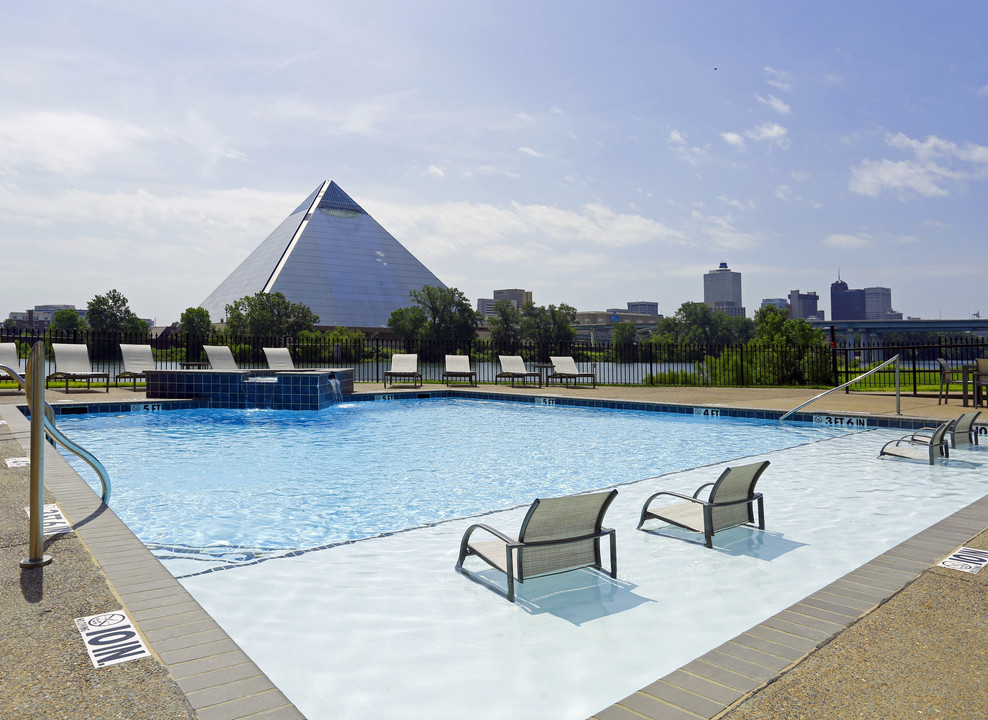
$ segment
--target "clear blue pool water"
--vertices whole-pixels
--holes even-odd
[[[746,420],[712,420],[662,413],[451,399],[409,401],[345,403],[317,412],[254,410],[195,410],[62,417],[58,423],[65,433],[94,453],[109,470],[113,485],[112,508],[143,541],[162,555],[183,548],[219,555],[237,547],[260,553],[324,546],[529,503],[535,498],[609,487],[665,473],[795,446],[839,433],[819,427]],[[90,469],[72,455],[67,456],[82,476],[96,481]]]

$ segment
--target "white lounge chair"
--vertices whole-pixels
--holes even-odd
[[[140,345],[120,344],[124,370],[117,374],[114,383],[116,387],[120,379],[132,379],[133,391],[137,391],[137,379],[146,380],[146,371],[156,369],[151,347],[147,345]]]
[[[596,383],[595,371],[587,372],[580,372],[576,365],[574,358],[567,356],[550,356],[550,360],[553,366],[553,372],[546,378],[550,381],[554,379],[561,380],[565,385],[567,381],[572,381],[574,385],[580,381],[589,379],[595,389]],[[597,363],[593,363],[594,369]]]
[[[886,455],[909,459],[922,460],[928,460],[929,464],[933,465],[936,458],[949,458],[948,442],[945,435],[956,421],[948,421],[935,428],[922,428],[910,434],[888,442],[880,449],[879,458]]]
[[[417,354],[394,354],[392,358],[391,370],[384,372],[384,384],[387,388],[389,380],[393,386],[396,380],[412,380],[414,387],[420,387],[422,383],[422,375],[417,368]]]
[[[225,346],[204,346],[211,369],[216,370],[237,370],[239,369],[229,347]]]
[[[475,556],[507,575],[507,600],[514,602],[514,581],[522,582],[530,578],[588,567],[602,568],[600,541],[604,537],[610,538],[610,576],[616,578],[616,550],[614,530],[602,526],[604,515],[617,494],[617,489],[612,491],[534,500],[524,519],[516,540],[485,524],[472,524],[462,536],[456,571],[470,575],[462,566],[467,556]],[[476,542],[470,538],[479,529],[493,536],[492,540]],[[481,580],[494,589],[499,590],[496,586]]]
[[[472,385],[476,385],[476,372],[471,370],[469,356],[461,355],[445,355],[445,369],[443,377],[448,387],[451,380],[462,380],[468,382]]]
[[[521,380],[523,384],[530,378],[537,380],[540,388],[542,386],[540,373],[535,371],[528,371],[521,356],[513,356],[499,355],[499,361],[502,371],[495,376],[495,385],[499,379],[510,379],[513,388],[516,380]]]
[[[17,382],[19,386],[23,386],[23,378],[19,371],[20,366],[17,351],[17,344],[13,342],[6,343],[0,343],[0,369],[0,377],[8,375]]]
[[[712,548],[712,538],[716,532],[742,525],[755,523],[753,505],[758,505],[758,529],[765,529],[764,509],[762,494],[754,491],[756,483],[770,462],[764,461],[725,469],[717,481],[701,485],[691,497],[670,491],[661,491],[649,497],[642,508],[638,529],[649,519],[657,519],[696,532],[704,534],[706,547]],[[687,501],[652,510],[650,506],[653,500],[662,495],[672,496]],[[697,498],[704,488],[713,486],[706,501]]]
[[[269,368],[273,370],[295,370],[297,369],[291,356],[289,349],[284,347],[272,348],[264,347],[263,349]]]
[[[80,381],[86,380],[86,390],[90,389],[91,381],[102,379],[106,381],[106,392],[109,392],[109,374],[94,371],[90,363],[87,346],[83,344],[52,343],[52,348],[55,359],[55,371],[46,377],[45,385],[47,389],[50,381],[65,381],[65,390],[68,394],[70,380]]]

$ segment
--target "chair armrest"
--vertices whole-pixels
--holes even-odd
[[[697,489],[693,495],[693,498],[698,498],[698,496],[701,491],[702,490],[707,487],[713,486],[716,482],[709,482],[702,485]]]
[[[650,514],[649,507],[652,501],[660,495],[666,495],[670,496],[705,506],[707,502],[698,499],[687,495],[672,491],[660,491],[650,496],[645,502],[642,507],[640,518],[637,528],[640,529]]]

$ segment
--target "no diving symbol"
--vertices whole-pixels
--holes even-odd
[[[948,557],[941,561],[938,565],[944,567],[974,574],[988,564],[988,550],[965,547],[961,547],[956,550]]]
[[[94,616],[89,619],[87,623],[88,627],[99,628],[112,626],[118,624],[127,620],[126,616],[120,613],[108,613],[102,615]]]
[[[77,619],[75,621],[85,643],[86,649],[94,666],[98,668],[150,655],[137,630],[125,613],[121,610]]]

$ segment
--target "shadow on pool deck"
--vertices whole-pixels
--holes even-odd
[[[984,690],[988,644],[988,569],[974,575],[936,566],[939,560],[961,545],[988,549],[988,499],[987,495],[790,608],[594,716],[600,720],[715,718],[883,718],[931,715],[942,718],[988,717],[988,694]],[[42,569],[21,571],[17,563],[28,555],[26,513],[29,470],[0,464],[0,588],[0,616],[6,629],[0,640],[0,659],[4,666],[0,705],[10,717],[51,718],[300,718],[299,713],[129,532],[94,521],[76,532],[48,539],[46,545],[55,562]],[[820,391],[791,389],[653,388],[515,388],[486,385],[474,391],[570,396],[717,407],[789,410]],[[139,622],[155,656],[93,670],[72,619],[123,607]],[[46,466],[47,502],[56,502],[76,522],[93,513],[94,497],[55,456]],[[895,395],[876,393],[835,393],[807,408],[819,413],[895,415]],[[0,429],[0,458],[28,455],[27,425],[13,407],[0,407],[0,417],[13,421]],[[109,395],[101,390],[48,391],[49,403],[144,402],[143,393],[111,388]],[[964,410],[957,399],[939,406],[935,397],[901,397],[903,417],[952,420]],[[24,395],[0,388],[0,406],[24,404]],[[357,393],[384,393],[383,385],[359,384]],[[118,522],[111,512],[101,522]],[[427,385],[419,392],[446,387]]]

